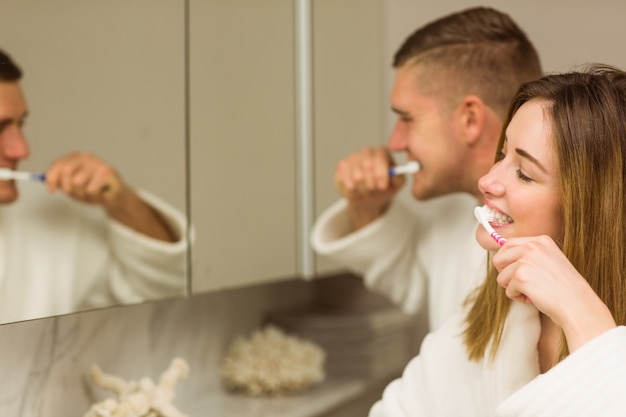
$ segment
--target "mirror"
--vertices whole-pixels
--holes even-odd
[[[18,169],[42,172],[57,158],[72,151],[87,151],[96,155],[113,167],[130,186],[147,191],[178,211],[184,222],[186,210],[185,43],[185,3],[173,0],[113,0],[105,2],[22,0],[3,0],[0,22],[1,49],[8,53],[24,72],[20,83],[28,104],[29,113],[23,130],[30,146],[30,157],[20,164]],[[188,294],[187,254],[183,254],[184,261],[179,276],[171,277],[163,294],[156,288],[142,292],[150,295],[116,294],[127,303]],[[8,322],[74,312],[76,308],[61,306],[48,312],[41,311],[22,316],[16,313],[4,317],[1,321]],[[21,300],[26,294],[7,290],[7,281],[18,277],[3,276],[2,287],[12,299]],[[40,187],[44,189],[43,185],[20,182],[17,189]],[[96,308],[112,304],[97,298]],[[47,298],[56,296],[49,293],[41,296]],[[32,258],[33,263],[38,262],[36,253]],[[67,256],[77,256],[75,251]],[[181,237],[185,243],[187,235]]]
[[[296,214],[294,76],[294,4],[293,0],[234,1],[116,0],[96,3],[72,0],[51,3],[44,0],[3,0],[0,18],[0,47],[11,55],[25,72],[21,83],[30,109],[25,132],[31,148],[31,156],[19,169],[41,171],[57,157],[74,150],[88,150],[114,166],[129,184],[151,192],[184,213],[192,212],[197,237],[194,270],[194,293],[294,278],[298,274]],[[466,0],[455,0],[449,3],[392,1],[363,3],[357,0],[321,1],[313,2],[316,57],[313,70],[316,88],[316,140],[314,154],[317,210],[325,209],[336,197],[330,180],[335,162],[361,145],[356,138],[368,143],[385,142],[392,117],[386,102],[392,76],[388,61],[399,44],[415,27],[451,11],[471,6]],[[610,62],[623,67],[619,53],[621,4],[589,10],[586,2],[567,3],[574,12],[563,15],[557,2],[538,15],[535,8],[501,0],[486,3],[512,14],[539,48],[546,70],[564,70],[584,59]],[[186,149],[192,149],[190,196],[186,196]],[[185,32],[190,36],[191,67],[186,69]],[[181,273],[180,286],[189,286],[189,270]],[[185,6],[190,5],[190,28],[185,28]],[[186,97],[186,71],[191,77],[190,97]],[[368,53],[356,53],[353,47],[365,45]],[[350,65],[353,61],[361,69],[356,77]],[[347,20],[360,29],[346,30]],[[191,104],[191,114],[185,114],[186,100]],[[19,321],[27,317],[14,317],[0,322]],[[187,130],[194,143],[186,143]],[[572,31],[568,27],[582,27],[586,30]],[[339,33],[346,38],[340,41],[333,34]],[[16,304],[24,294],[15,293]],[[329,55],[320,60],[320,50]],[[67,309],[50,314],[76,311]]]
[[[258,285],[299,276],[297,242],[302,238],[297,229],[297,176],[295,140],[295,35],[297,25],[293,0],[272,0],[261,2],[250,0],[213,1],[190,0],[191,101],[191,211],[198,236],[195,249],[192,286],[194,294],[248,285]],[[339,198],[332,185],[333,170],[340,159],[364,146],[385,143],[396,117],[389,109],[388,97],[393,80],[392,57],[398,47],[417,27],[446,14],[477,5],[466,0],[434,1],[404,1],[317,0],[312,2],[314,118],[314,148],[309,156],[315,165],[315,209],[318,214]],[[597,60],[621,65],[620,44],[624,27],[619,21],[625,6],[612,2],[590,10],[587,1],[567,1],[568,13],[562,13],[564,1],[549,3],[536,1],[515,3],[509,0],[494,0],[484,3],[509,13],[528,34],[538,49],[546,71],[565,70],[588,60]],[[339,268],[318,257],[315,274],[337,273]]]

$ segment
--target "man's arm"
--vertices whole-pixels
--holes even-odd
[[[142,234],[161,241],[174,242],[180,239],[158,212],[141,199],[134,189],[125,183],[115,169],[92,154],[83,152],[74,152],[57,159],[46,172],[46,182],[49,192],[60,190],[69,196],[79,201],[90,204],[96,204],[102,206],[110,218]]]

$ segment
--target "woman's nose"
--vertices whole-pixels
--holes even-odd
[[[504,194],[505,188],[501,179],[499,167],[500,163],[496,163],[489,171],[489,172],[481,177],[478,181],[478,186],[479,190],[483,195],[488,194],[495,196],[500,196]]]

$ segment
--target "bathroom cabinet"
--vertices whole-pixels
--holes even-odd
[[[297,231],[299,218],[296,151],[296,26],[294,1],[274,0],[259,2],[253,0],[211,1],[191,0],[189,13],[190,199],[191,218],[197,233],[192,266],[192,289],[196,293],[281,280],[300,276],[298,247],[307,237]],[[332,180],[335,165],[342,157],[366,145],[378,144],[386,138],[381,125],[385,108],[382,82],[381,29],[380,5],[379,1],[335,0],[318,0],[311,4],[312,42],[313,138],[312,153],[306,156],[313,165],[313,207],[307,207],[316,215],[338,198]],[[315,264],[315,274],[323,274],[339,269],[319,259]]]

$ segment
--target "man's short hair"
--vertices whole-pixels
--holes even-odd
[[[0,81],[9,82],[14,82],[20,80],[22,73],[21,69],[17,65],[11,58],[8,54],[1,50],[0,51]]]
[[[396,52],[393,63],[393,68],[415,65],[421,69],[419,82],[453,100],[472,94],[477,95],[502,116],[508,107],[509,102],[517,90],[523,83],[537,79],[543,75],[538,53],[526,34],[509,15],[489,7],[474,7],[450,14],[437,19],[419,28],[409,36]]]

